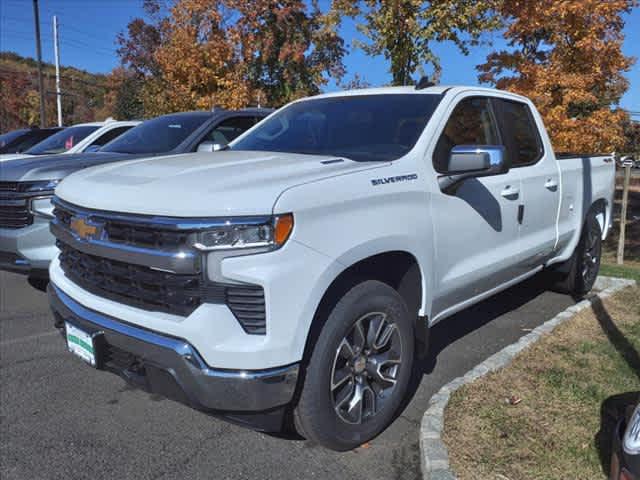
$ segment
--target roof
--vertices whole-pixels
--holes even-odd
[[[451,87],[437,85],[439,86],[428,87],[420,90],[416,90],[415,86],[378,87],[339,91],[326,93],[307,98],[324,98],[348,96],[365,95],[398,94],[441,94]]]
[[[365,95],[400,94],[434,94],[439,95],[453,89],[457,94],[466,90],[480,91],[489,94],[498,94],[515,98],[526,99],[525,97],[506,91],[497,89],[478,86],[450,85],[437,85],[421,89],[416,89],[415,86],[397,86],[368,88],[349,90],[331,92],[301,99],[301,101],[312,99]]]

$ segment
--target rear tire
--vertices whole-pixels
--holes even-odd
[[[294,412],[295,425],[302,436],[332,450],[343,451],[355,448],[381,433],[393,420],[406,394],[412,370],[415,343],[413,325],[402,297],[391,287],[379,281],[364,281],[350,289],[330,311],[311,354],[299,400]]]
[[[581,236],[580,240],[572,256],[565,265],[565,270],[568,266],[568,273],[562,274],[556,273],[556,282],[554,285],[554,289],[563,293],[567,293],[579,297],[584,296],[592,289],[598,274],[600,265],[602,242],[602,231],[599,223],[594,215],[590,214],[587,218]]]

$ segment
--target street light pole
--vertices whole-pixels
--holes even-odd
[[[57,110],[57,114],[58,126],[62,127],[63,124],[62,119],[61,92],[60,83],[60,70],[59,51],[58,28],[57,16],[53,16],[53,24],[54,46],[55,65],[56,71],[56,90]]]
[[[33,0],[34,19],[35,23],[36,48],[38,67],[38,85],[40,101],[40,127],[43,128],[46,126],[45,99],[45,95],[43,82],[42,63],[39,15],[38,0]]]

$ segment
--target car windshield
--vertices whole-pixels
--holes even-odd
[[[100,127],[95,125],[93,126],[72,126],[58,132],[30,148],[24,153],[32,155],[39,155],[58,154],[67,151]]]
[[[34,129],[23,131],[22,134],[15,136],[11,139],[5,141],[5,145],[0,146],[0,154],[16,153],[20,153],[24,152],[33,146],[54,134],[60,130],[58,127],[54,129]]]
[[[109,152],[135,154],[150,154],[165,153],[173,150],[206,121],[211,116],[204,113],[167,115],[146,121],[117,138],[100,149],[101,152]]]
[[[21,130],[16,130],[0,135],[0,148],[1,148],[7,145],[11,142],[23,135],[29,130],[26,129],[19,129]]]
[[[264,121],[246,136],[231,144],[231,150],[247,150],[326,155],[342,157],[357,161],[387,161],[397,159],[409,152],[414,146],[441,99],[441,95],[429,94],[374,94],[320,98],[294,103],[284,108]]]

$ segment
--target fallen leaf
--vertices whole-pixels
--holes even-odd
[[[521,404],[522,399],[521,397],[514,395],[513,395],[508,399],[508,403],[511,405],[518,405],[520,402]]]

